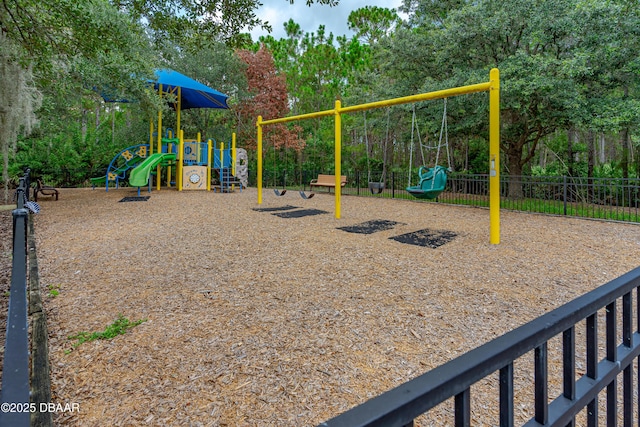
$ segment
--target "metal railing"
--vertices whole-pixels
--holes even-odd
[[[9,300],[2,380],[0,420],[0,425],[5,426],[25,427],[30,425],[31,404],[30,399],[29,341],[27,285],[27,229],[29,217],[29,212],[24,206],[29,199],[30,179],[29,169],[20,180],[16,195],[16,203],[17,207],[13,212],[13,248],[12,271]]]
[[[453,422],[440,422],[439,425],[471,426],[472,400],[471,386],[497,372],[499,376],[499,384],[497,406],[500,426],[513,426],[515,410],[514,397],[514,378],[530,375],[514,369],[514,362],[528,363],[534,374],[530,392],[533,397],[533,417],[524,422],[525,426],[550,426],[601,425],[604,420],[608,426],[617,425],[620,419],[624,427],[636,426],[638,411],[638,397],[633,385],[634,363],[640,355],[640,267],[504,335],[321,424],[325,427],[413,426],[415,419],[450,398],[454,403]],[[561,368],[558,372],[552,371],[559,378],[551,378],[549,367],[550,354],[558,351]],[[549,396],[550,383],[552,379],[563,384],[557,396]],[[603,414],[599,414],[598,397],[603,393],[607,395]],[[585,349],[585,364],[577,361],[577,347]],[[482,405],[490,405],[493,400],[491,396],[481,395]],[[600,338],[604,335],[603,350],[604,358],[599,358]],[[553,346],[548,343],[556,337],[561,337],[561,345]],[[576,344],[576,337],[584,336],[584,348]],[[599,313],[604,319],[604,328],[598,328]],[[586,420],[576,425],[576,417],[580,413]],[[577,327],[584,322],[584,333],[577,332]],[[634,289],[637,307],[633,309]],[[525,361],[525,355],[532,356]],[[621,401],[621,413],[618,407]]]
[[[505,175],[501,177],[501,209],[579,217],[631,222],[640,222],[640,178],[588,178],[563,176],[555,177],[511,176]],[[348,182],[342,193],[351,195],[407,199],[414,199],[405,189],[410,182],[414,186],[417,182],[417,175],[410,176],[405,172],[388,172],[384,180],[380,173],[353,172],[345,171]],[[473,174],[449,173],[445,191],[436,199],[425,203],[437,203],[456,204],[483,207],[489,207],[489,174]],[[313,171],[277,172],[265,170],[265,187],[308,189],[308,183],[319,174]],[[369,188],[369,180],[375,184],[384,182],[384,190],[372,192]]]

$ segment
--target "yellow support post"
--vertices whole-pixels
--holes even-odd
[[[220,191],[222,194],[223,190],[223,186],[224,186],[223,180],[224,174],[223,176],[224,162],[224,142],[220,142],[220,170],[219,174],[220,182]]]
[[[162,133],[162,111],[160,110],[158,111],[157,142],[157,143],[159,147],[161,143]],[[163,92],[163,88],[162,84],[159,84],[159,88],[158,90],[160,98],[162,98]],[[150,146],[150,155],[154,153],[153,147],[153,143],[151,143]]]
[[[341,110],[341,100],[335,100],[335,114],[334,118],[335,122],[335,152],[334,156],[335,166],[335,218],[340,220],[341,212]]]
[[[149,144],[150,150],[152,153],[153,143],[153,136],[154,128],[153,121],[150,117],[150,129]]]
[[[158,112],[158,123],[157,146],[157,153],[161,153],[162,135],[162,112],[160,109]],[[160,175],[161,170],[160,166],[157,166],[156,173],[157,190],[160,190],[160,179],[161,173]],[[162,84],[159,84],[159,95],[162,99],[163,89]],[[152,145],[150,151],[153,155],[153,148]]]
[[[167,166],[167,187],[170,188],[171,186],[171,180],[172,168],[169,164],[169,166]],[[167,142],[167,152],[171,152],[171,149],[172,143]],[[168,138],[171,139],[173,138],[173,134],[170,130],[168,133]]]
[[[490,100],[489,125],[490,167],[490,244],[500,244],[500,83],[499,70],[495,68],[490,71],[490,79],[491,87],[489,91]]]
[[[236,132],[232,133],[231,155],[231,172],[234,177],[236,176],[236,163],[237,159],[236,146]],[[232,185],[232,190],[235,191],[235,184]]]
[[[220,177],[222,180],[222,171],[224,164],[224,142],[221,142],[220,145]]]
[[[208,138],[207,145],[207,191],[211,191],[211,179],[212,157],[212,140]]]
[[[179,136],[179,134],[181,127],[181,88],[182,87],[178,86],[177,91],[177,99],[176,120],[176,129]]]
[[[177,164],[177,171],[176,169],[177,179],[178,191],[183,191],[183,167],[184,145],[184,137],[183,130],[179,130],[179,145],[177,159],[178,159]]]
[[[232,169],[232,173],[235,177],[236,173],[236,163],[237,159],[236,146],[236,133],[232,133],[232,142],[231,149],[232,165],[231,163]]]
[[[199,165],[200,164],[201,158],[201,134],[202,133],[198,132],[196,138],[196,161]]]
[[[262,151],[263,147],[262,136],[262,116],[258,116],[257,121],[257,184],[258,204],[262,204],[262,197],[263,163],[263,155]]]

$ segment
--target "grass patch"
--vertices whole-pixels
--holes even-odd
[[[60,293],[60,286],[58,285],[48,285],[47,288],[49,292],[49,297],[51,297],[53,298],[59,295]]]
[[[77,341],[73,345],[74,349],[84,343],[100,339],[101,340],[109,340],[119,335],[123,335],[130,329],[148,320],[146,319],[142,319],[132,322],[121,314],[119,314],[117,319],[111,324],[106,327],[104,331],[94,332],[86,332],[82,331],[75,335],[67,337],[68,339]]]

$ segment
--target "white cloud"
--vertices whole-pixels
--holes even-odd
[[[354,34],[348,28],[347,20],[350,13],[354,10],[367,6],[375,6],[389,8],[397,8],[402,4],[402,0],[340,0],[339,6],[331,7],[324,5],[314,4],[310,7],[306,5],[306,0],[296,0],[293,5],[287,0],[262,0],[263,6],[258,9],[257,14],[263,21],[268,21],[272,28],[271,35],[276,39],[285,38],[284,23],[290,19],[299,24],[303,32],[317,32],[320,25],[324,25],[326,34],[333,33],[334,37],[346,35],[350,37]],[[261,29],[255,29],[250,32],[254,40],[258,40],[259,36],[269,34]]]

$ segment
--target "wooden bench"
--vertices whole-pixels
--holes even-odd
[[[335,175],[331,175],[319,174],[317,179],[311,179],[310,186],[311,190],[313,190],[313,187],[326,187],[330,189],[335,187],[336,179]],[[342,188],[346,185],[347,180],[346,176],[342,175],[340,180]]]
[[[58,190],[54,187],[44,185],[42,180],[38,179],[36,187],[34,190],[34,199],[37,203],[38,197],[38,193],[44,196],[50,196],[55,197],[55,200],[58,200],[59,194]]]

